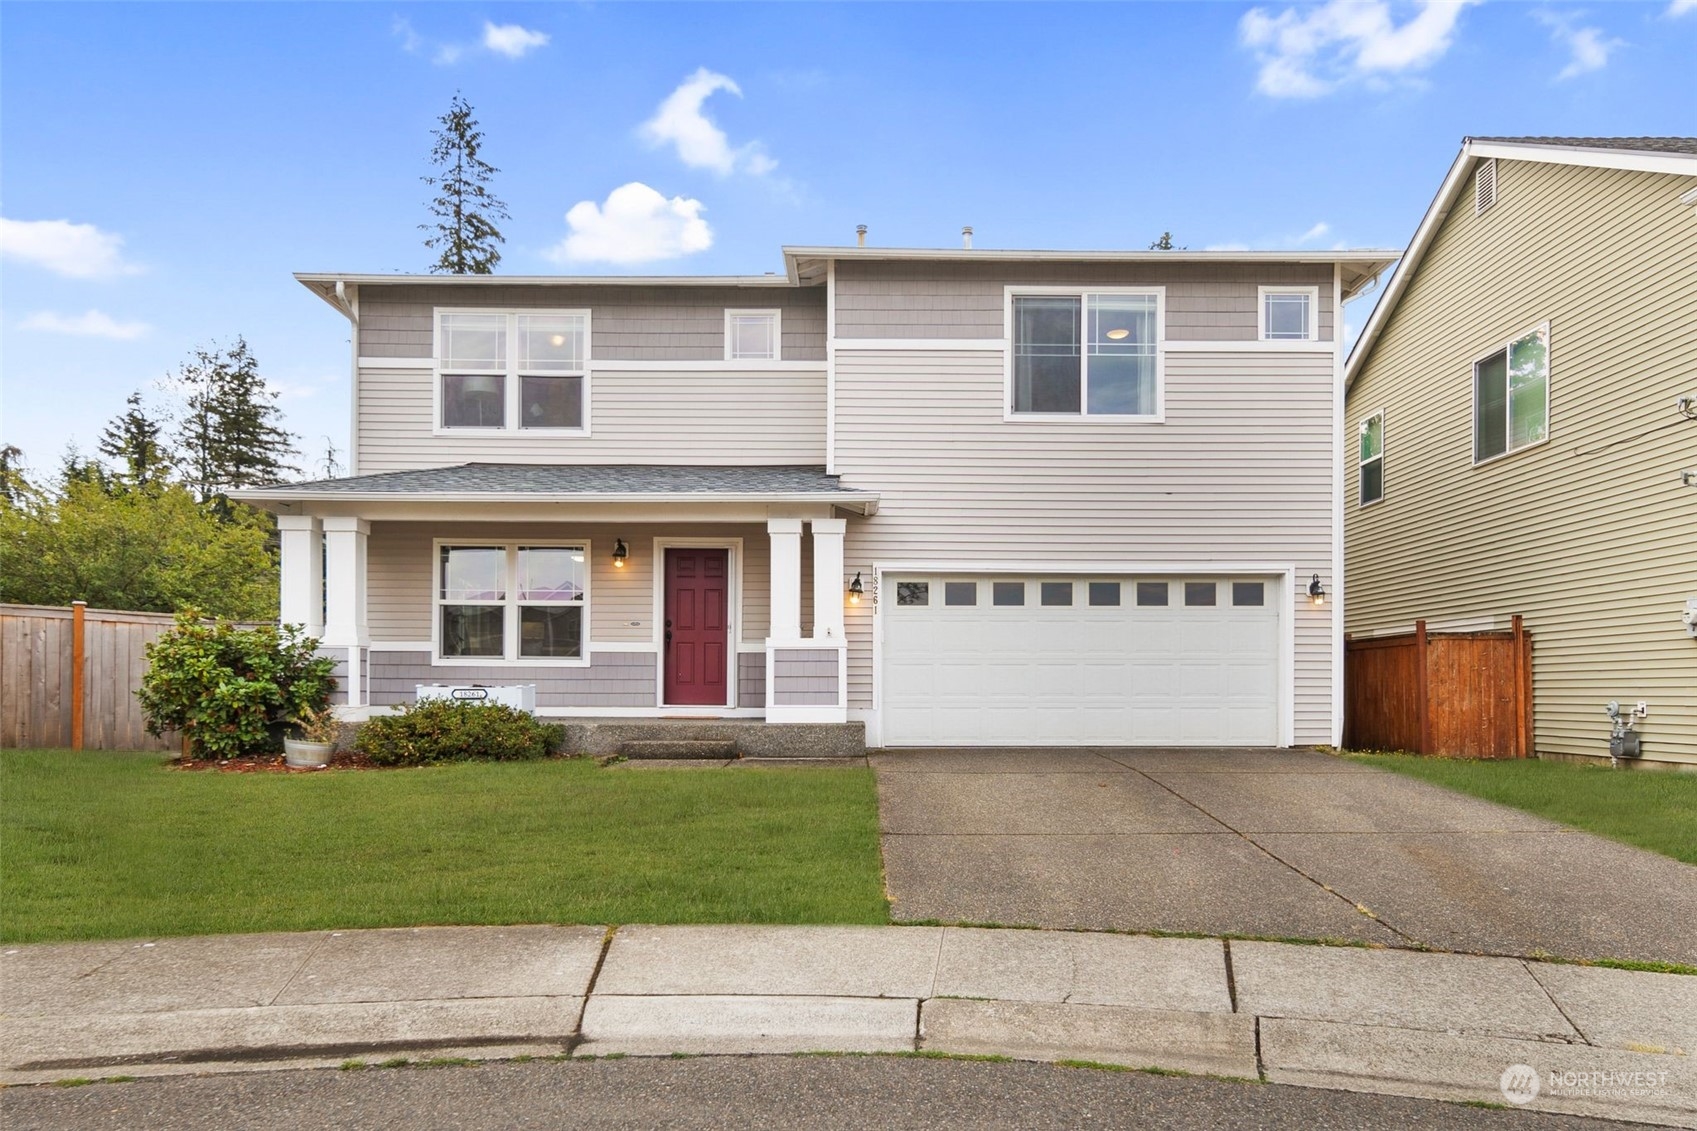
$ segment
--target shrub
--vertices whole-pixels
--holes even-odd
[[[277,750],[282,724],[325,710],[335,685],[333,660],[315,656],[318,640],[304,636],[296,627],[242,629],[226,621],[206,622],[197,610],[187,609],[177,615],[175,627],[147,647],[149,666],[136,697],[147,717],[148,731],[157,736],[169,730],[180,730],[188,740],[191,757],[224,759]]]
[[[501,704],[432,699],[404,707],[400,714],[375,717],[361,726],[354,744],[356,750],[380,765],[406,765],[465,760],[519,760],[544,758],[562,745],[564,728],[543,723],[523,711]]]

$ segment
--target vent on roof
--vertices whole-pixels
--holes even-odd
[[[1475,182],[1475,209],[1476,215],[1483,212],[1494,204],[1496,199],[1496,158],[1491,158],[1480,163],[1477,170]]]

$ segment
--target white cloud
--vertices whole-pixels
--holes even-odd
[[[1670,0],[1665,15],[1671,18],[1675,18],[1697,11],[1697,0]]]
[[[532,49],[547,45],[551,37],[543,32],[530,30],[516,24],[499,25],[485,20],[483,32],[483,47],[513,59],[520,58]]]
[[[1319,221],[1296,239],[1296,245],[1306,244],[1324,237],[1331,231],[1330,226],[1326,221]]]
[[[124,260],[121,253],[123,238],[113,233],[104,232],[91,224],[75,224],[65,220],[21,221],[0,218],[0,255],[36,264],[62,276],[84,279],[106,279],[140,272],[141,268]]]
[[[574,205],[564,216],[571,233],[547,254],[557,262],[588,261],[633,264],[676,258],[709,249],[713,238],[709,224],[701,217],[705,206],[698,200],[681,196],[669,198],[645,184],[635,181],[613,189],[602,206],[587,200]]]
[[[1539,22],[1549,28],[1553,42],[1569,52],[1569,61],[1556,77],[1559,82],[1606,67],[1613,50],[1625,45],[1625,40],[1606,37],[1598,26],[1575,26],[1581,13],[1559,13],[1539,11],[1534,13]]]
[[[401,49],[405,52],[415,54],[421,50],[423,42],[408,18],[397,16],[391,21],[391,32],[400,42]]]
[[[1350,80],[1377,80],[1425,69],[1449,50],[1462,9],[1481,0],[1416,0],[1411,16],[1398,23],[1389,0],[1328,0],[1324,4],[1303,9],[1287,8],[1275,15],[1265,8],[1254,8],[1239,20],[1240,43],[1254,51],[1260,64],[1256,88],[1272,98],[1313,98],[1329,93]]]
[[[777,162],[765,153],[758,141],[736,148],[731,146],[725,132],[704,113],[704,102],[713,94],[722,90],[741,97],[741,90],[730,77],[707,70],[704,66],[687,78],[660,104],[653,117],[640,127],[640,135],[653,146],[673,145],[680,160],[690,167],[711,169],[723,177],[739,169],[756,176],[766,175],[776,168]]]
[[[90,310],[80,315],[68,316],[49,311],[42,311],[29,315],[20,324],[23,329],[85,337],[99,337],[120,340],[134,340],[146,335],[151,329],[147,323],[137,321],[121,322],[98,310]]]

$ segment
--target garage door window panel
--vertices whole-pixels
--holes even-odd
[[[977,583],[969,581],[950,581],[944,583],[944,603],[948,606],[977,606]]]
[[[1185,605],[1191,607],[1214,606],[1216,602],[1216,585],[1213,581],[1206,582],[1186,582],[1184,586],[1185,600]]]
[[[997,606],[1023,606],[1025,602],[1025,583],[1020,581],[997,581],[992,583],[992,603]]]
[[[1071,606],[1073,602],[1073,583],[1069,581],[1063,582],[1042,582],[1040,589],[1040,605],[1051,607]]]
[[[1137,605],[1144,607],[1168,606],[1169,602],[1169,584],[1164,581],[1138,581],[1136,589]]]
[[[909,582],[897,582],[897,605],[902,606],[929,606],[929,584],[925,582]]]
[[[1118,607],[1121,602],[1121,588],[1119,582],[1091,581],[1088,587],[1088,597],[1090,605],[1096,607]]]

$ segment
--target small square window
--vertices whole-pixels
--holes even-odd
[[[929,602],[929,587],[927,582],[897,582],[897,606],[927,606]]]
[[[1025,583],[1021,581],[995,581],[993,585],[993,606],[1023,606],[1025,602]]]
[[[1088,597],[1089,605],[1101,607],[1118,607],[1121,602],[1121,587],[1119,582],[1107,581],[1091,581],[1088,586]]]
[[[1139,581],[1136,586],[1136,603],[1140,606],[1167,606],[1169,602],[1169,584],[1164,581]]]
[[[1263,289],[1262,294],[1262,337],[1266,340],[1308,340],[1313,338],[1316,292],[1311,290],[1281,290]]]
[[[1265,606],[1265,583],[1259,581],[1245,582],[1232,582],[1232,602],[1234,606]]]
[[[973,606],[977,604],[977,583],[972,581],[950,581],[944,583],[945,606]]]
[[[1040,590],[1040,603],[1044,606],[1072,606],[1074,597],[1074,585],[1071,581],[1060,582],[1046,581],[1041,583]]]
[[[1184,586],[1185,592],[1185,606],[1214,606],[1216,602],[1216,583],[1209,581],[1204,582],[1186,582]]]
[[[726,360],[778,360],[780,355],[780,312],[775,310],[726,310]]]

